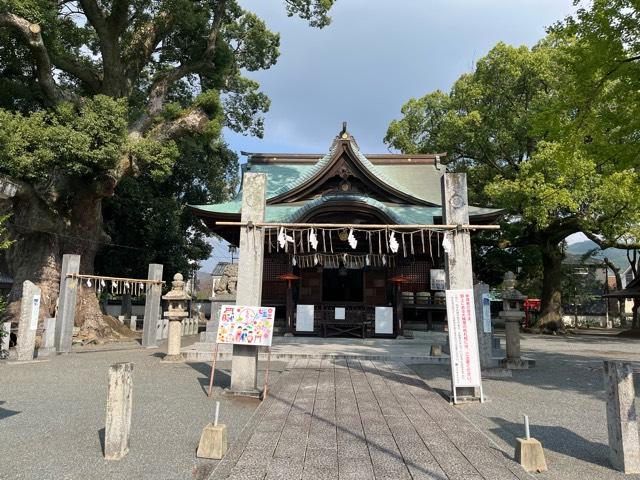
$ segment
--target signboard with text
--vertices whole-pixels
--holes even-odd
[[[474,298],[472,289],[446,290],[446,298],[449,334],[450,357],[453,387],[469,387],[481,387],[481,380]]]

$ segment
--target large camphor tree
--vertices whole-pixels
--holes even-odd
[[[437,91],[418,99],[411,99],[402,109],[403,118],[390,124],[386,139],[391,146],[406,152],[447,151],[450,168],[469,172],[472,200],[505,209],[504,233],[499,241],[489,242],[483,254],[499,249],[514,253],[531,246],[538,250],[542,266],[542,299],[541,326],[561,327],[561,297],[563,242],[566,237],[580,231],[606,239],[622,239],[635,236],[640,220],[639,178],[638,173],[640,121],[639,19],[637,6],[631,0],[597,1],[551,28],[548,36],[532,49],[498,44],[477,65],[472,73],[461,75],[449,93]]]
[[[42,288],[43,315],[53,315],[56,306],[61,258],[64,253],[81,254],[81,273],[92,273],[97,250],[110,241],[103,228],[102,204],[124,180],[142,177],[161,180],[173,175],[176,164],[194,151],[202,161],[228,163],[229,153],[220,136],[224,126],[246,133],[260,134],[263,124],[261,113],[268,109],[269,99],[242,72],[270,68],[278,57],[279,36],[269,31],[263,21],[254,14],[242,9],[235,0],[0,0],[0,176],[18,186],[14,197],[0,201],[0,212],[12,212],[7,224],[13,243],[6,258],[16,285],[10,295],[9,313],[16,310],[22,282],[29,278]],[[334,0],[285,0],[287,14],[299,16],[320,28],[330,23],[327,14]],[[93,292],[81,289],[76,324],[101,335],[109,333]]]

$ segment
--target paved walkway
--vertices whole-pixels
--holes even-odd
[[[511,461],[478,430],[403,364],[360,360],[305,360],[292,362],[273,389],[268,398],[258,409],[230,451],[212,474],[209,479],[254,480],[291,479],[377,479],[499,480],[530,478],[519,466]]]

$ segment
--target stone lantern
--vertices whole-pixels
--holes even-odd
[[[172,289],[165,295],[162,298],[168,302],[168,311],[164,312],[169,321],[167,354],[162,361],[171,362],[181,362],[185,360],[181,352],[181,345],[182,319],[188,316],[187,303],[191,298],[184,288],[185,284],[183,277],[180,273],[176,273],[172,282]]]
[[[502,296],[503,304],[503,310],[499,313],[499,317],[505,322],[506,350],[506,358],[502,360],[501,364],[506,367],[515,369],[526,368],[530,365],[531,360],[521,358],[520,341],[520,327],[522,320],[525,316],[523,309],[524,301],[527,297],[516,289],[516,278],[513,272],[507,271],[504,276]]]

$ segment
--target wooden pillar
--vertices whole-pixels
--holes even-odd
[[[401,337],[404,335],[403,309],[403,307],[402,283],[399,282],[395,284],[395,295],[396,311],[397,331],[397,335]]]
[[[473,290],[472,258],[470,240],[470,232],[460,229],[447,233],[448,247],[448,253],[445,248],[445,261],[446,283],[447,290]],[[441,179],[442,195],[443,223],[451,225],[460,225],[469,224],[467,182],[465,173],[445,173]],[[455,365],[453,358],[451,362],[452,374],[452,389],[454,398],[482,399],[481,387],[454,387],[453,382]],[[473,365],[480,365],[477,341],[466,353]],[[449,329],[449,335],[450,351],[453,352],[452,343],[457,340],[452,337],[455,330],[453,323],[452,312],[447,311],[447,318]],[[470,334],[477,337],[476,325],[473,321]]]
[[[236,305],[243,306],[261,306],[264,251],[264,231],[255,227],[243,226],[240,231],[238,274]],[[230,393],[238,395],[256,396],[260,393],[257,387],[258,347],[246,345],[234,345],[233,349]],[[245,173],[243,178],[241,222],[263,222],[266,208],[266,184],[267,178],[265,174]]]
[[[293,294],[292,281],[287,279],[286,309],[286,313],[287,333],[293,333],[293,312],[294,308],[293,301]]]

